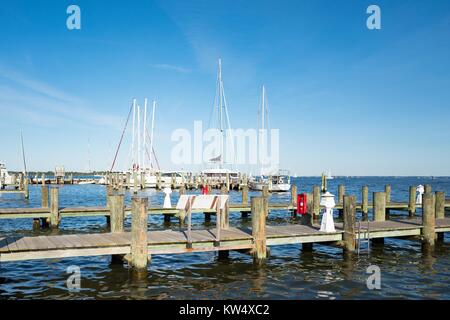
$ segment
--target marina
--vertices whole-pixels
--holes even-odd
[[[17,270],[17,263],[34,262],[33,273],[37,274],[46,269],[44,262],[62,258],[66,264],[93,259],[112,259],[111,263],[124,260],[124,273],[134,269],[131,257],[131,245],[133,229],[132,212],[133,196],[140,201],[150,199],[147,205],[148,225],[146,233],[148,256],[148,268],[139,268],[132,272],[141,278],[143,270],[148,269],[149,275],[157,271],[165,273],[171,269],[172,256],[187,266],[191,261],[201,265],[210,261],[212,255],[223,262],[229,260],[259,266],[263,260],[262,270],[272,265],[272,260],[283,251],[294,259],[306,259],[307,252],[311,252],[312,257],[334,252],[325,259],[340,259],[344,262],[370,259],[366,254],[377,256],[381,238],[386,248],[398,243],[394,250],[400,253],[410,247],[409,243],[417,243],[419,252],[426,255],[424,232],[427,228],[422,216],[423,204],[416,203],[418,193],[415,186],[410,188],[397,184],[405,179],[390,179],[388,185],[373,187],[379,194],[389,193],[390,202],[383,205],[373,203],[380,199],[371,192],[366,207],[361,200],[367,188],[360,183],[376,181],[372,178],[336,178],[328,184],[327,189],[337,194],[334,210],[335,232],[320,232],[321,216],[314,216],[315,211],[323,212],[324,206],[314,207],[314,191],[321,188],[314,183],[321,182],[319,178],[293,178],[293,187],[289,193],[263,193],[244,188],[239,191],[211,190],[212,195],[226,195],[230,197],[225,220],[220,215],[218,232],[216,209],[192,209],[190,218],[174,205],[181,196],[176,192],[172,193],[172,208],[164,208],[161,202],[153,202],[153,198],[164,199],[164,192],[139,189],[137,195],[130,189],[99,185],[78,185],[44,186],[30,185],[32,208],[16,207],[23,201],[13,196],[4,205],[0,202],[0,221],[11,221],[13,229],[2,229],[0,263],[4,271],[0,277],[8,275],[9,266]],[[259,211],[264,213],[264,197],[268,197],[268,214],[265,218],[265,244],[268,249],[265,259],[255,256],[255,238],[253,222],[258,215],[251,199],[260,199],[262,206]],[[444,216],[440,204],[434,213],[436,217],[434,231],[436,235],[435,250],[442,252],[441,246],[446,245],[450,222],[448,216],[450,204],[447,198],[444,203]],[[96,189],[97,198],[103,198],[104,205],[92,205],[85,207],[73,206],[72,189]],[[351,211],[356,216],[353,225],[353,244],[347,251],[344,225],[347,211],[338,198],[354,200]],[[294,194],[310,195],[305,216],[297,213],[298,206]],[[414,190],[414,215],[410,215],[409,193],[400,190]],[[427,192],[436,180],[425,180]],[[123,219],[118,225],[113,215],[118,212]],[[199,190],[186,190],[185,194],[199,195]],[[446,180],[439,180],[434,189],[439,190]],[[58,203],[52,205],[52,189],[60,191],[53,194]],[[4,208],[6,204],[16,202],[15,208]],[[48,202],[41,204],[48,188]],[[344,252],[353,252],[354,258],[348,258]],[[344,255],[340,258],[332,258],[338,252]],[[52,211],[57,212],[58,219],[52,218]],[[110,283],[114,282],[112,275],[106,277]],[[366,221],[363,209],[367,207],[368,212]],[[356,198],[345,195],[349,193],[358,194]],[[117,200],[125,205],[110,204]],[[354,181],[359,181],[359,186],[356,190]],[[367,242],[369,238],[372,243],[369,250]],[[21,226],[19,232],[13,225]],[[379,206],[385,214],[380,214]],[[442,200],[441,193],[436,197]],[[212,263],[211,268],[219,267]]]
[[[120,4],[101,0],[60,3],[19,0],[0,7],[0,47],[0,115],[2,127],[0,155],[0,300],[192,300],[196,302],[169,301],[170,307],[152,301],[142,312],[162,311],[170,318],[184,316],[218,318],[264,316],[256,311],[264,305],[267,318],[280,318],[280,311],[298,314],[306,309],[300,304],[279,303],[278,310],[272,300],[450,300],[450,150],[446,145],[449,136],[448,79],[450,46],[448,40],[449,2],[430,3],[423,0],[375,3],[320,1],[136,1]],[[324,310],[337,313],[339,309],[314,307],[315,314]]]

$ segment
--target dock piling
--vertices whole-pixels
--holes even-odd
[[[435,233],[435,195],[430,192],[428,193],[424,193],[422,198],[423,204],[423,211],[422,220],[423,224],[422,233],[422,238],[423,238],[422,242],[424,249],[430,249],[434,247],[436,234]]]
[[[229,205],[227,201],[223,209],[221,209],[220,216],[220,228],[223,229],[228,229],[229,227]]]
[[[376,221],[385,221],[386,219],[386,193],[384,192],[374,192],[373,195],[373,220]]]
[[[133,171],[133,193],[136,194],[137,194],[138,190],[138,183],[137,172],[135,171]]]
[[[42,185],[41,190],[41,207],[46,208],[50,207],[49,206],[49,187],[46,185]]]
[[[125,215],[124,206],[124,194],[117,194],[115,195],[109,195],[110,223],[111,233],[118,233],[124,231],[124,219]]]
[[[338,188],[338,204],[342,206],[343,206],[343,200],[345,193],[345,186],[343,185],[339,185]],[[343,209],[338,209],[338,213],[340,218],[342,218],[343,213]]]
[[[313,189],[313,215],[315,219],[318,219],[320,214],[320,187],[318,186],[314,186]]]
[[[268,208],[269,200],[269,187],[265,185],[262,188],[262,198],[266,200],[264,201],[263,202],[263,208],[266,215],[266,217],[269,213],[269,206]]]
[[[264,198],[260,197],[251,197],[252,222],[252,233],[254,244],[253,256],[256,262],[260,262],[267,257],[266,238],[266,214],[264,204]]]
[[[248,203],[248,186],[246,185],[245,184],[242,188],[242,204],[247,205]]]
[[[373,220],[376,221],[385,221],[386,219],[386,193],[384,192],[374,192],[373,195]],[[372,240],[373,243],[378,244],[384,244],[384,238],[377,238]]]
[[[368,186],[366,185],[362,187],[362,200],[361,207],[364,221],[368,220],[368,192],[369,194]]]
[[[242,195],[242,204],[246,206],[248,205],[248,187],[249,186],[245,185],[241,187]],[[248,213],[246,212],[241,212],[241,216],[242,218],[246,218],[248,217]]]
[[[414,186],[410,186],[409,189],[409,200],[408,207],[409,217],[412,218],[415,216],[416,210],[416,187]]]
[[[390,204],[391,200],[391,185],[385,185],[386,201],[387,204]]]
[[[131,256],[130,263],[133,269],[137,271],[146,271],[149,258],[148,248],[147,227],[148,229],[147,220],[147,214],[148,198],[140,197],[132,197],[132,214],[131,237]]]
[[[59,189],[55,187],[56,188],[51,188],[50,195],[50,226],[53,228],[57,228],[59,225],[60,220],[59,205]]]
[[[356,248],[356,239],[355,224],[356,202],[356,197],[352,195],[348,196],[344,196],[343,201],[343,227],[344,231],[343,235],[344,247],[344,251],[349,252],[354,252]]]
[[[436,192],[435,195],[435,209],[436,219],[441,219],[445,218],[445,193],[443,192]]]
[[[29,179],[27,175],[24,180],[24,193],[25,199],[29,199]]]
[[[293,208],[295,210],[297,206],[297,185],[294,185],[294,183],[291,187],[291,205]]]

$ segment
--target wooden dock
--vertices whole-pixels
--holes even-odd
[[[130,254],[131,238],[131,232],[123,232],[121,233],[86,234],[28,237],[16,237],[0,238],[0,262],[15,261],[35,259],[44,259],[121,254]],[[186,231],[166,230],[154,230],[147,233],[148,240],[147,244],[149,254],[169,254],[229,250],[252,249],[254,245],[251,228],[245,229],[231,227],[226,230],[221,230],[220,239],[220,245],[217,245],[217,231],[213,229],[192,230],[192,247],[188,248]],[[342,241],[344,232],[342,224],[336,224],[336,233],[330,233],[320,232],[318,225],[311,226],[295,225],[266,226],[266,246],[311,243],[324,243]],[[423,228],[421,218],[420,219],[406,220],[370,222],[370,239],[394,237],[420,236]],[[450,232],[450,218],[436,219],[435,233]],[[356,237],[367,239],[367,229],[356,233]]]
[[[13,219],[20,218],[45,219],[54,221],[53,227],[57,227],[62,218],[74,217],[102,216],[109,219],[111,212],[108,206],[109,200],[111,196],[119,195],[124,197],[124,190],[116,190],[111,186],[107,186],[106,202],[107,206],[77,207],[59,207],[59,189],[54,187],[50,189],[48,185],[41,186],[41,207],[35,208],[0,208],[0,219]],[[362,202],[355,204],[355,210],[363,214],[367,218],[369,211],[376,212],[408,211],[410,217],[415,217],[417,209],[421,209],[422,205],[415,204],[415,193],[410,193],[410,200],[407,202],[394,202],[390,201],[390,196],[384,192],[375,192],[372,203],[367,201],[367,192],[365,193],[363,187]],[[295,213],[297,206],[297,188],[294,184],[292,187],[290,201],[285,203],[271,203],[268,201],[269,197],[267,190],[262,192],[263,197],[267,199],[267,209],[269,213],[273,211],[286,211],[290,213]],[[319,187],[313,187],[313,193],[308,194],[307,209],[307,213],[313,216],[314,219],[318,221],[320,213],[323,208],[320,204],[320,198]],[[248,188],[246,187],[241,190],[242,197],[241,203],[234,203],[228,205],[227,211],[232,212],[241,213],[243,217],[247,217],[251,210],[251,206],[248,197]],[[175,208],[149,207],[148,214],[155,215],[164,215],[165,221],[169,221],[171,217],[179,218],[181,223],[185,216],[181,211]],[[436,210],[438,219],[442,217],[446,210],[450,210],[450,200],[446,200],[444,192],[436,192],[436,198],[437,206]],[[335,208],[338,211],[341,219],[344,207],[343,204],[344,193],[341,187]],[[192,213],[197,214],[204,214],[207,221],[216,211],[212,209],[205,209],[203,210],[193,210]],[[131,206],[126,206],[123,208],[125,217],[131,215]],[[222,190],[223,195],[227,193],[227,190]],[[375,195],[381,195],[381,197]]]
[[[82,257],[108,255],[125,259],[135,271],[147,271],[147,265],[152,254],[176,254],[215,251],[226,256],[230,250],[246,250],[253,255],[255,261],[259,263],[267,258],[267,246],[294,244],[301,244],[310,249],[314,243],[342,247],[344,251],[350,254],[356,250],[358,242],[362,239],[376,240],[377,239],[406,237],[420,240],[426,250],[433,250],[436,241],[442,240],[444,233],[450,231],[450,217],[436,218],[435,193],[424,193],[422,217],[418,218],[398,220],[387,220],[385,213],[375,213],[372,221],[356,222],[356,196],[345,196],[343,200],[343,222],[335,224],[336,230],[332,232],[321,232],[318,225],[313,222],[312,215],[307,219],[302,219],[302,224],[266,225],[267,209],[267,198],[254,196],[251,200],[251,228],[240,228],[229,226],[227,210],[218,204],[216,208],[217,218],[215,228],[209,229],[192,229],[191,210],[187,208],[188,226],[177,230],[148,230],[148,198],[132,197],[132,217],[131,232],[124,232],[124,215],[123,196],[117,195],[111,196],[111,233],[106,233],[24,237],[0,237],[0,262],[8,262],[25,260]]]

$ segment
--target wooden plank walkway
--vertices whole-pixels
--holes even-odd
[[[81,234],[28,237],[0,237],[0,262],[85,256],[91,256],[121,254],[130,254],[131,232],[118,233]],[[150,254],[165,254],[244,249],[251,249],[254,245],[251,229],[231,227],[220,231],[220,244],[216,244],[216,229],[191,230],[192,249],[187,247],[187,235],[185,230],[152,230],[148,232],[148,246]],[[293,224],[289,225],[266,226],[267,245],[280,245],[304,243],[322,243],[342,240],[343,235],[342,224],[336,223],[336,232],[328,233],[320,232],[318,225],[310,226]],[[415,236],[421,234],[422,224],[421,219],[412,219],[410,220],[393,220],[378,222],[370,221],[370,238]],[[450,218],[436,219],[436,232],[450,232]],[[360,236],[363,238],[368,236],[365,223],[363,223]]]

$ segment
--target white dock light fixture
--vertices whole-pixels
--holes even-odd
[[[163,191],[165,195],[164,201],[163,208],[172,208],[170,195],[172,192],[171,188],[167,187],[166,186],[163,190]]]
[[[422,195],[423,195],[425,190],[423,185],[419,185],[418,187],[417,185],[416,192],[418,193],[416,199],[416,204],[422,204]]]
[[[326,192],[322,194],[321,198],[320,205],[325,207],[325,211],[323,214],[322,218],[320,231],[325,232],[336,232],[334,224],[333,215],[333,208],[334,208],[336,204],[335,203],[334,195],[329,192]]]

